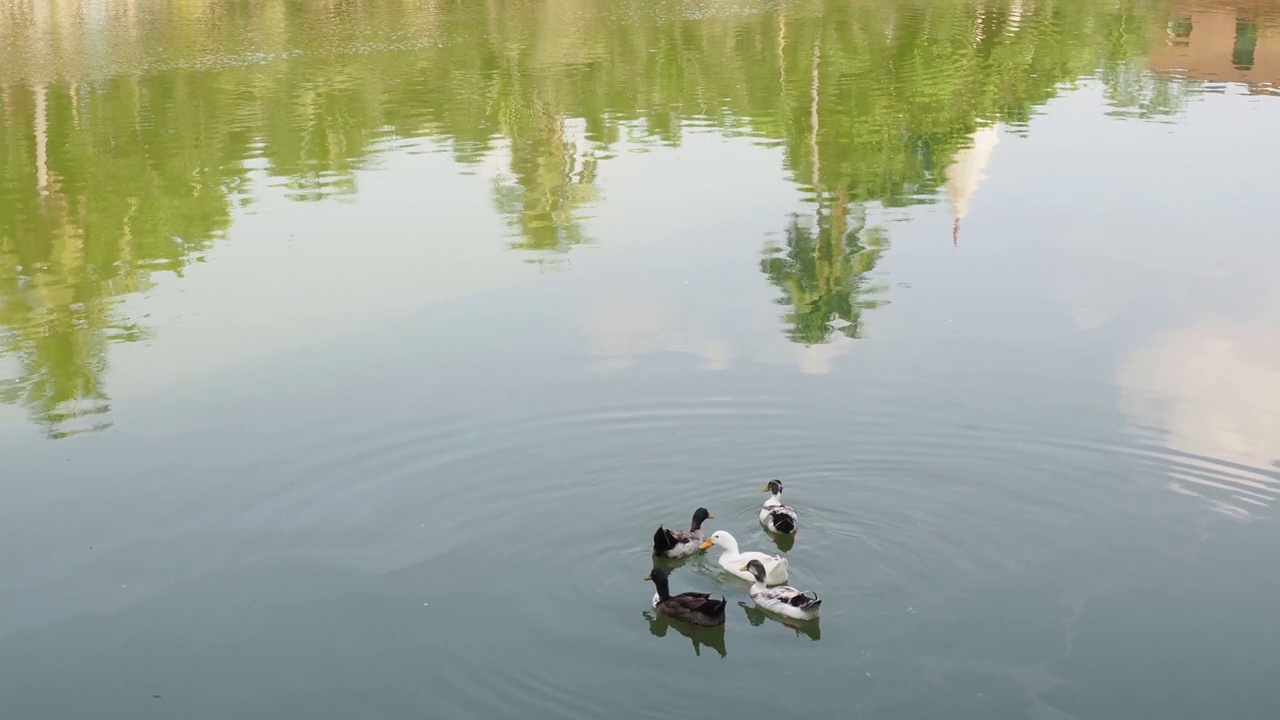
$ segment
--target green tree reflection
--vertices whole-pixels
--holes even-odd
[[[565,118],[535,106],[535,114],[528,126],[510,130],[510,166],[514,181],[494,180],[494,204],[518,233],[519,240],[512,247],[533,251],[562,252],[587,240],[581,225],[582,213],[596,198],[594,184],[597,161],[589,150],[583,150],[567,135]]]
[[[795,342],[810,345],[825,342],[834,331],[852,339],[860,336],[863,311],[883,304],[883,286],[871,283],[868,276],[889,244],[883,228],[867,228],[865,208],[859,205],[850,206],[842,194],[827,207],[819,207],[812,220],[797,214],[793,215],[785,233],[785,246],[768,246],[761,264],[762,272],[784,293],[779,303],[792,306],[785,318],[789,325],[788,337]]]
[[[788,336],[800,343],[819,343],[836,331],[856,338],[864,311],[885,300],[868,276],[888,244],[883,230],[864,227],[865,208],[936,201],[948,166],[976,129],[1000,121],[1021,123],[1068,84],[1099,69],[1114,103],[1144,115],[1178,111],[1184,96],[1130,66],[1173,16],[1159,0],[904,0],[790,0],[763,13],[752,3],[691,4],[682,0],[450,0],[367,0],[357,3],[236,2],[109,3],[0,1],[0,402],[20,405],[53,437],[107,426],[110,399],[104,379],[112,343],[142,340],[150,331],[126,317],[119,301],[170,274],[180,276],[226,233],[235,207],[253,202],[250,179],[265,179],[302,202],[359,192],[359,172],[404,143],[428,141],[479,172],[497,156],[506,163],[491,181],[494,205],[511,227],[513,250],[547,263],[590,239],[587,215],[598,198],[597,173],[621,142],[678,145],[691,124],[782,146],[787,176],[813,198],[813,213],[789,219],[783,245],[770,251],[760,266],[788,309]]]

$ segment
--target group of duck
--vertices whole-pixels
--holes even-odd
[[[814,593],[802,591],[788,585],[788,561],[785,557],[753,551],[741,551],[735,538],[726,531],[720,530],[703,539],[702,522],[715,518],[704,508],[698,508],[694,513],[689,531],[672,530],[659,526],[653,537],[653,555],[663,558],[679,559],[714,546],[723,548],[718,563],[726,572],[753,583],[747,592],[756,605],[764,610],[798,620],[812,620],[818,618],[821,601]],[[713,627],[725,625],[725,598],[714,599],[707,593],[688,592],[670,595],[668,574],[656,565],[648,577],[657,588],[652,605],[658,613],[675,620],[698,626]],[[782,483],[776,479],[770,481],[762,492],[771,493],[759,512],[759,521],[768,532],[780,535],[794,535],[799,524],[796,511],[782,502]]]

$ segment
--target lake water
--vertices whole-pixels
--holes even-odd
[[[1280,513],[1280,247],[1276,204],[1280,146],[1280,2],[1182,3],[1140,0],[547,0],[543,2],[0,0],[0,716],[9,719],[675,718],[1272,719],[1280,716]],[[748,549],[778,550],[755,522],[766,480],[779,477],[800,516],[790,582],[824,598],[822,621],[794,628],[752,609],[742,581],[720,575],[715,550],[672,571],[672,590],[720,592],[730,601],[724,633],[694,632],[652,616],[649,541],[657,525],[682,526],[701,504]]]

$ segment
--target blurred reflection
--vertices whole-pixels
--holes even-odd
[[[583,210],[598,196],[593,186],[597,162],[584,138],[580,123],[568,123],[563,116],[550,113],[546,105],[533,98],[529,105],[534,111],[527,124],[509,126],[511,178],[494,182],[494,204],[520,236],[512,247],[526,250],[563,252],[587,240],[581,225]]]
[[[1198,81],[1222,81],[1243,83],[1251,94],[1277,94],[1280,90],[1280,2],[1255,0],[1251,2],[1206,2],[1182,3],[1183,10],[1166,25],[1167,42],[1154,46],[1146,64],[1157,76],[1186,78]]]
[[[946,184],[948,200],[953,220],[953,245],[958,245],[962,221],[968,214],[970,202],[986,176],[985,171],[990,161],[993,151],[999,140],[998,130],[993,126],[987,126],[976,131],[971,138],[969,147],[964,148],[957,152],[953,161],[946,171]]]
[[[884,291],[884,285],[871,283],[867,278],[888,245],[885,233],[881,228],[865,228],[865,209],[858,204],[850,209],[842,190],[826,208],[819,206],[812,223],[798,215],[793,216],[786,230],[785,247],[767,246],[761,268],[769,279],[783,294],[778,303],[792,306],[784,318],[790,327],[788,335],[792,341],[806,345],[822,344],[835,332],[852,339],[860,336],[863,311],[877,307],[885,302],[875,297]]]
[[[1162,428],[1164,444],[1181,455],[1171,458],[1174,490],[1206,499],[1219,511],[1239,518],[1272,506],[1280,495],[1280,332],[1280,297],[1275,299],[1253,318],[1244,321],[1208,316],[1169,331],[1122,359],[1118,380],[1123,393],[1122,407],[1136,425]]]
[[[651,558],[653,566],[660,568],[670,573],[677,569],[682,567],[700,557],[699,553],[678,558],[668,558],[659,556],[655,554]]]
[[[725,627],[696,627],[673,621],[650,610],[646,610],[643,614],[648,623],[651,634],[657,637],[666,637],[668,630],[673,629],[679,634],[691,640],[694,654],[701,657],[701,649],[704,645],[714,650],[723,658],[727,656],[727,651],[725,645]]]
[[[864,312],[885,302],[883,288],[869,277],[888,244],[883,229],[863,227],[866,207],[936,202],[949,179],[960,181],[995,123],[1022,123],[1069,83],[1098,69],[1114,105],[1143,117],[1180,110],[1185,86],[1139,72],[1131,61],[1152,52],[1151,68],[1189,68],[1183,75],[1234,79],[1259,89],[1275,80],[1274,4],[1258,3],[1236,10],[1175,9],[1139,0],[1012,2],[997,0],[876,0],[858,4],[813,0],[769,10],[731,0],[710,17],[692,19],[686,2],[622,0],[563,0],[551,11],[516,1],[369,0],[359,3],[227,2],[137,3],[126,0],[0,1],[0,360],[0,402],[19,404],[52,438],[110,426],[109,345],[149,338],[145,322],[123,316],[118,300],[204,259],[265,180],[296,201],[321,201],[359,192],[359,174],[388,152],[437,148],[471,171],[495,164],[491,203],[511,228],[511,246],[525,259],[551,264],[590,239],[589,218],[601,197],[597,180],[618,148],[678,146],[688,126],[756,136],[783,148],[786,176],[807,194],[811,207],[787,222],[784,244],[769,248],[760,266],[785,308],[786,335],[800,347],[805,372],[823,372],[862,330]],[[726,367],[734,351],[717,337],[686,332],[652,341],[698,354],[711,367]],[[957,221],[967,212],[964,188],[958,189]]]
[[[755,627],[759,627],[767,621],[772,621],[784,625],[793,631],[797,637],[804,636],[813,641],[821,640],[820,620],[802,621],[784,617],[763,610],[753,604],[745,602],[739,602],[739,606],[743,609],[750,624]]]
[[[657,290],[643,285],[610,288],[587,307],[584,328],[589,350],[603,369],[620,369],[630,367],[638,356],[655,353],[679,353],[692,355],[700,359],[704,368],[722,371],[731,365],[734,351],[728,340],[717,336],[722,332],[693,322],[682,315],[675,299],[666,296]]]
[[[765,533],[774,543],[781,552],[788,552],[794,547],[798,533],[793,534],[773,533],[766,530]]]

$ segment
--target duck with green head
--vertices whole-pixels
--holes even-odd
[[[698,551],[700,545],[703,541],[702,524],[708,519],[714,519],[713,515],[704,507],[699,507],[693,514],[691,525],[688,531],[665,529],[662,525],[658,528],[653,537],[653,552],[660,557],[675,559],[691,555]]]
[[[660,568],[655,567],[645,579],[654,582],[657,592],[652,605],[658,613],[671,619],[698,626],[711,627],[724,626],[726,601],[723,597],[718,600],[712,599],[710,595],[705,593],[687,592],[674,596],[670,594],[667,573]]]

